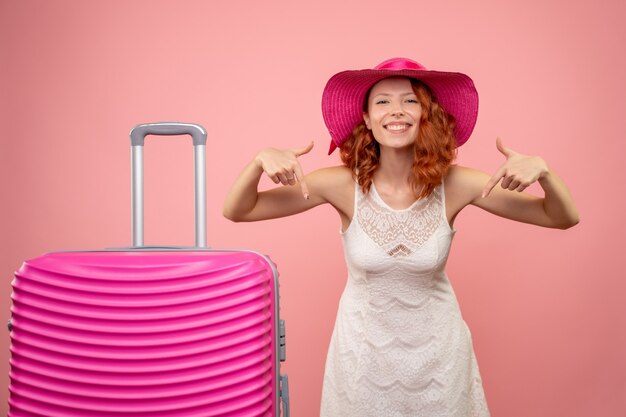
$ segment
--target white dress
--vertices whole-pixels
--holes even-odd
[[[428,198],[420,199],[408,208],[401,210],[392,209],[381,199],[373,184],[367,197],[357,184],[355,192],[355,209],[351,224],[342,235],[348,272],[348,280],[339,304],[337,317],[327,356],[322,394],[321,417],[489,417],[489,413],[473,348],[470,331],[462,317],[455,294],[445,272],[445,266],[454,232],[446,221],[444,188],[441,183]]]

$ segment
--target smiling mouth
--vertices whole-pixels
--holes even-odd
[[[387,130],[396,133],[401,133],[407,130],[411,127],[411,124],[407,124],[403,123],[401,124],[393,123],[395,124],[390,124],[382,126]]]

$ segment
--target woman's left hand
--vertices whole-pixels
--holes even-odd
[[[504,146],[499,137],[496,140],[497,149],[506,157],[506,161],[500,167],[487,183],[482,193],[483,198],[487,197],[493,188],[501,181],[502,188],[521,192],[533,183],[548,173],[548,167],[545,161],[541,157],[524,155]]]

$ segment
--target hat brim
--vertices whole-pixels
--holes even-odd
[[[431,90],[437,101],[445,111],[454,116],[456,121],[455,134],[458,147],[464,144],[469,138],[476,123],[478,112],[478,94],[471,78],[462,73],[412,69],[390,70],[365,69],[344,71],[334,75],[328,82],[324,90],[322,98],[322,110],[324,121],[332,138],[329,154],[342,145],[352,132],[354,128],[362,119],[363,105],[367,91],[379,81],[385,78],[401,76],[416,79],[425,83]]]

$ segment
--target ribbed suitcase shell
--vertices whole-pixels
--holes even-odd
[[[278,299],[277,272],[270,260],[254,252],[206,250],[178,251],[158,251],[55,252],[27,261],[17,272],[13,283],[11,333],[10,416],[74,417],[127,416],[141,417],[276,416],[279,398],[279,361],[277,357]]]

